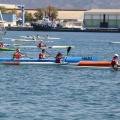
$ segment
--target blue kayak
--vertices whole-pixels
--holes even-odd
[[[24,58],[26,59],[20,59],[6,58],[0,58],[0,62],[55,62],[55,59],[32,59],[26,58],[28,59]],[[92,57],[67,57],[61,60],[64,62],[68,62],[73,63],[78,62],[83,60],[86,61],[98,61],[99,59],[99,57],[94,56]]]

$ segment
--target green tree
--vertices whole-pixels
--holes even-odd
[[[46,7],[48,8],[39,8],[38,7],[37,12],[35,12],[34,16],[39,20],[41,20],[45,15],[45,17],[49,17],[50,18],[51,17],[56,19],[58,15],[58,12],[56,8],[51,6]]]
[[[41,20],[43,18],[45,10],[44,8],[39,8],[38,7],[37,12],[34,13],[34,16],[39,20]]]
[[[7,10],[5,6],[0,6],[1,13],[7,13]]]
[[[58,15],[58,12],[56,8],[52,6],[48,6],[45,11],[46,15],[49,17],[55,18],[56,19]]]
[[[30,12],[29,14],[26,10],[25,15],[25,22],[32,22],[33,20],[33,16]]]
[[[17,16],[20,17],[22,16],[22,13],[20,11]]]
[[[13,9],[8,13],[15,14],[17,15],[17,10],[16,9]]]

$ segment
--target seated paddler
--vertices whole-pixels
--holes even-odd
[[[62,56],[62,54],[60,52],[56,55],[55,62],[57,63],[61,63],[62,61],[61,62]]]
[[[46,46],[43,42],[43,41],[42,39],[38,45],[38,47],[46,47]]]
[[[25,55],[20,52],[20,48],[17,48],[15,53],[13,55],[13,59],[20,59],[21,57],[25,57]]]
[[[52,56],[47,56],[46,53],[45,49],[42,49],[42,51],[39,55],[39,59],[45,59],[50,57]]]
[[[4,45],[1,41],[0,44],[0,48],[4,48]]]
[[[114,68],[116,68],[120,66],[119,61],[118,63],[118,59],[119,55],[117,54],[115,54],[111,62],[111,66]]]

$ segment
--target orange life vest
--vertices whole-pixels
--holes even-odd
[[[61,56],[56,56],[56,61],[54,62],[59,63],[61,62]]]

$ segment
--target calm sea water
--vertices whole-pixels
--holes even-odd
[[[63,66],[41,65],[32,65],[10,66],[0,65],[0,71],[1,75],[0,82],[0,119],[3,120],[65,120],[119,120],[120,118],[120,71],[104,70],[96,70],[75,68]],[[14,38],[20,38],[20,36],[29,35],[37,35],[44,36],[48,35],[52,37],[58,37],[62,39],[58,40],[54,40],[53,42],[45,42],[45,44],[50,45],[74,45],[75,47],[70,51],[68,56],[98,56],[100,60],[111,60],[114,54],[116,53],[120,54],[120,44],[109,44],[109,42],[116,41],[120,41],[120,33],[81,33],[55,32],[15,31],[8,31],[5,37]],[[39,49],[21,49],[22,52],[32,57],[37,58],[40,51]],[[55,56],[58,51],[63,53],[63,56],[67,54],[67,49],[48,49],[47,51]],[[39,44],[35,42],[29,43],[13,42],[9,40],[3,40],[4,43],[9,43],[27,45],[36,45]],[[12,57],[13,52],[11,51],[9,52],[0,52],[0,57]]]

